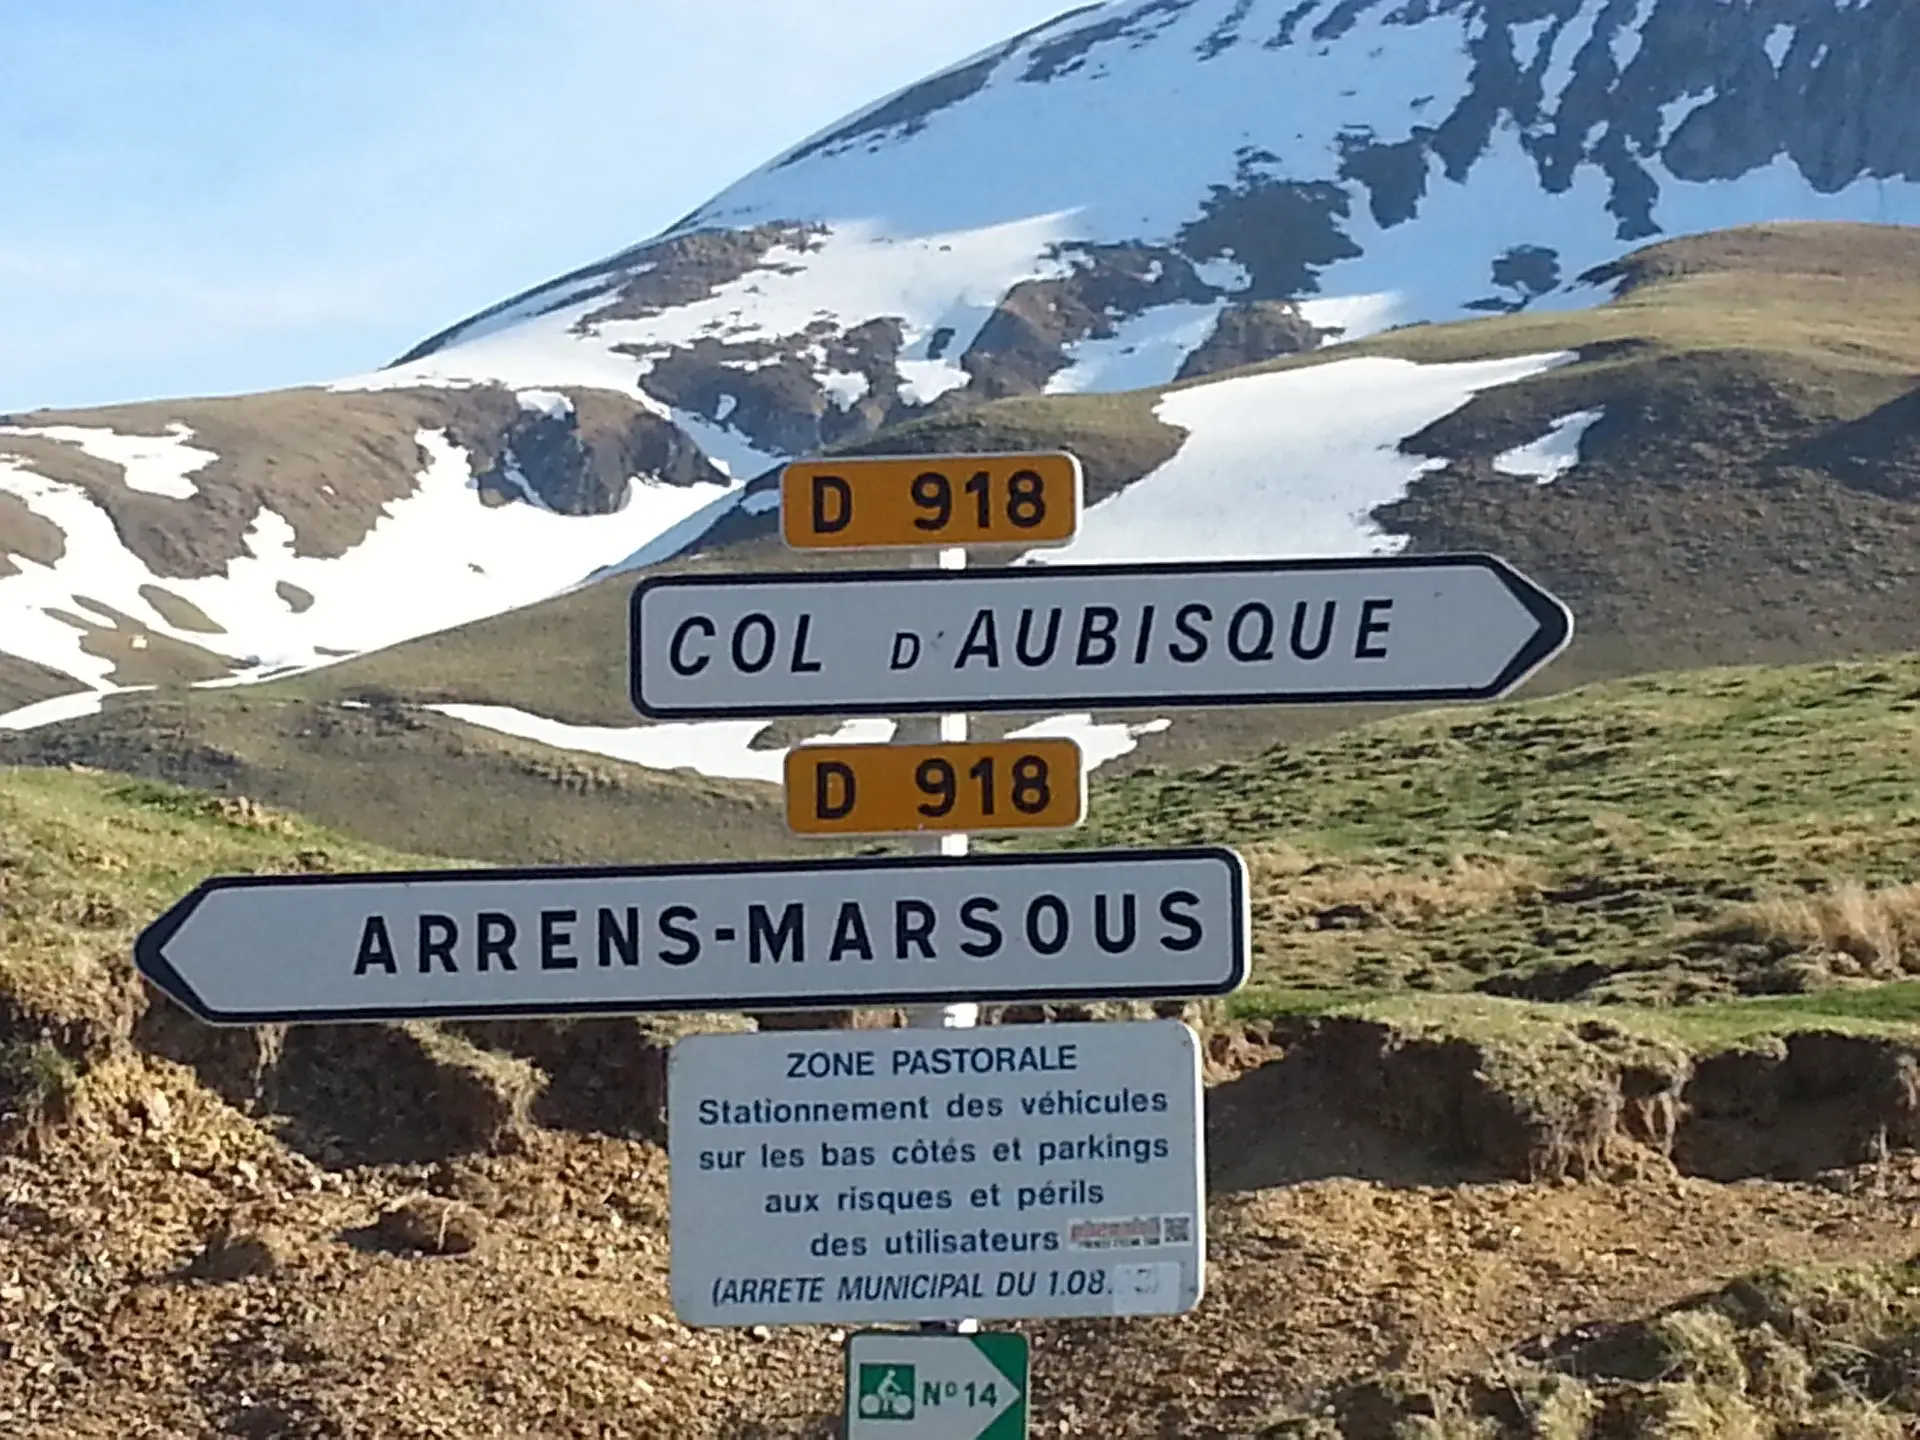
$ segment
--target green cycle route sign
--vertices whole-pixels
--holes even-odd
[[[846,1343],[846,1440],[1023,1440],[1027,1435],[1028,1344],[1023,1336],[1006,1333],[974,1334],[864,1331],[851,1334]]]

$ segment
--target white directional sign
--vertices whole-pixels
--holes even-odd
[[[207,881],[158,920],[135,944],[139,972],[206,1022],[228,1024],[855,1006],[1230,993],[1245,980],[1248,944],[1244,864],[1232,850],[1189,849],[711,864],[707,865],[218,878]]]
[[[1204,1186],[1198,1041],[1184,1022],[1162,1021],[989,1026],[970,1030],[792,1031],[691,1036],[675,1044],[669,1067],[670,1247],[674,1309],[688,1325],[743,1325],[1180,1313],[1198,1304],[1204,1270]]]
[[[1014,1333],[947,1334],[926,1332],[860,1331],[848,1336],[845,1348],[847,1377],[844,1440],[1025,1440],[1027,1429],[1028,1348],[1026,1338]]]
[[[654,577],[640,582],[632,596],[630,686],[635,709],[653,718],[896,713],[902,711],[1007,711],[1096,706],[1136,708],[1492,699],[1513,689],[1567,645],[1573,624],[1563,604],[1497,558],[1469,555],[1336,560],[1032,567],[961,573],[920,571]]]

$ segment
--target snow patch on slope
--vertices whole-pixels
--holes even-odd
[[[897,368],[902,378],[900,393],[902,400],[910,404],[924,405],[951,391],[964,388],[972,379],[965,370],[951,360],[919,358],[897,362]]]
[[[1069,365],[1050,377],[1045,393],[1108,392],[1161,386],[1173,380],[1188,354],[1209,338],[1223,306],[1222,302],[1178,302],[1149,309],[1118,324],[1112,337],[1084,339],[1066,348]]]
[[[1405,298],[1396,290],[1304,299],[1297,304],[1300,314],[1309,324],[1320,330],[1334,332],[1339,340],[1354,340],[1389,328],[1402,322]]]
[[[900,362],[908,398],[924,403],[970,380],[958,363],[1008,290],[1023,281],[1063,276],[1071,267],[1054,252],[1073,232],[1070,211],[1052,211],[961,231],[895,236],[870,220],[849,220],[803,242],[773,246],[754,269],[697,300],[642,319],[587,320],[607,303],[603,292],[543,311],[530,300],[519,323],[507,328],[491,323],[415,361],[332,383],[335,391],[500,383],[532,396],[561,385],[606,389],[629,395],[683,428],[719,467],[742,479],[793,457],[764,451],[729,426],[664,404],[642,388],[655,363],[674,350],[702,340],[736,343],[789,341],[822,321],[844,331],[883,315],[901,322],[903,356],[919,349],[919,358]],[[863,397],[865,379],[834,371],[817,345],[811,347],[817,378],[844,409]],[[927,345],[941,331],[946,344],[939,360],[926,358]]]
[[[1177,455],[1132,485],[1087,509],[1078,537],[1066,548],[1024,556],[1026,563],[1086,563],[1135,560],[1190,560],[1391,554],[1404,547],[1404,539],[1386,534],[1370,516],[1375,508],[1402,498],[1415,478],[1442,462],[1401,452],[1399,442],[1460,407],[1479,391],[1525,379],[1577,359],[1572,351],[1499,360],[1428,365],[1382,357],[1359,357],[1181,388],[1161,398],[1156,417],[1188,433]]]
[[[942,327],[954,331],[948,353],[964,353],[1008,288],[1024,280],[1065,275],[1069,265],[1049,253],[1054,245],[1071,237],[1070,212],[1050,211],[965,230],[896,234],[869,219],[844,220],[828,234],[810,239],[805,246],[776,245],[754,270],[701,299],[643,319],[600,321],[594,330],[606,343],[631,345],[640,351],[687,345],[699,339],[768,340],[801,334],[815,321],[830,319],[846,329],[881,315],[899,317],[905,325],[905,348]]]
[[[870,389],[870,381],[864,373],[833,370],[822,371],[820,379],[823,389],[838,409],[845,411],[867,396]]]
[[[1580,10],[1561,29],[1554,44],[1549,63],[1542,77],[1541,86],[1543,95],[1558,97],[1572,78],[1578,56],[1593,40],[1598,22],[1608,0],[1584,0]]]
[[[689,769],[712,778],[782,783],[787,748],[756,749],[753,743],[772,723],[764,720],[680,722],[620,727],[575,725],[500,705],[447,703],[425,707],[457,721],[564,750],[593,754],[659,770]],[[1172,723],[1164,718],[1138,724],[1094,721],[1090,713],[1052,716],[1008,733],[1007,738],[1072,738],[1080,744],[1088,772],[1136,748],[1142,736],[1163,731]],[[854,719],[833,731],[805,738],[799,743],[878,744],[892,740],[897,722],[885,719]]]
[[[604,297],[597,295],[530,316],[510,327],[483,327],[475,336],[402,365],[336,380],[325,388],[336,393],[420,387],[459,388],[493,383],[528,392],[560,386],[609,390],[632,397],[664,417],[667,409],[639,388],[640,363],[573,329],[591,311],[605,305]]]
[[[1460,24],[1391,24],[1391,6],[1374,7],[1338,37],[1291,61],[1257,45],[1238,44],[1198,67],[1191,57],[1215,25],[1214,6],[1196,5],[1173,17],[1151,41],[1112,55],[1114,63],[1056,71],[1042,84],[1024,83],[1036,39],[1002,62],[987,86],[916,127],[773,162],[726,190],[684,223],[686,230],[777,221],[840,224],[856,219],[895,236],[934,236],[1016,224],[1031,217],[1071,215],[1073,238],[1094,242],[1168,239],[1199,213],[1212,185],[1230,178],[1236,155],[1254,147],[1273,157],[1261,169],[1308,179],[1329,173],[1330,137],[1344,131],[1393,130],[1420,116],[1413,100],[1427,94],[1442,115],[1468,88],[1473,65]]]
[[[1794,38],[1797,33],[1797,26],[1782,22],[1774,25],[1765,40],[1764,47],[1774,69],[1778,71],[1791,47]]]
[[[426,707],[458,721],[560,749],[599,755],[654,769],[690,769],[712,778],[782,782],[785,749],[754,749],[751,742],[772,723],[765,720],[682,722],[626,727],[572,725],[505,706],[449,703]],[[812,738],[833,743],[883,743],[892,738],[896,724],[889,720],[858,719],[847,722],[829,735]]]
[[[87,717],[99,713],[108,693],[101,690],[88,689],[25,706],[0,715],[0,731],[24,731]]]
[[[115,692],[103,689],[89,689],[60,696],[16,709],[0,715],[0,730],[23,731],[88,717],[99,713],[109,693],[127,693],[152,687],[129,687],[124,691]]]
[[[669,526],[630,554],[611,564],[600,567],[583,579],[576,588],[601,581],[613,575],[637,570],[672,559],[697,541],[735,509],[754,514],[779,506],[779,490],[763,491],[751,494],[741,485],[725,491],[689,515]]]
[[[634,481],[623,509],[606,516],[574,517],[526,505],[480,505],[467,453],[434,429],[415,435],[430,460],[414,493],[390,504],[364,539],[337,559],[294,554],[294,529],[280,513],[262,506],[245,537],[247,552],[220,575],[193,579],[159,579],[122,544],[108,515],[80,486],[53,481],[0,459],[0,487],[64,532],[65,552],[52,567],[18,557],[19,574],[0,577],[0,604],[7,616],[6,651],[98,688],[108,688],[112,664],[82,650],[83,631],[52,616],[50,610],[75,611],[77,594],[114,608],[145,627],[236,661],[247,679],[315,667],[539,601],[576,583],[596,567],[620,562],[716,499],[733,499],[735,487]],[[178,629],[139,592],[155,586],[197,607],[222,633]],[[283,581],[313,595],[312,606],[296,614],[275,589]]]
[[[185,443],[195,434],[186,424],[173,423],[159,436],[123,435],[108,428],[65,425],[41,426],[0,426],[0,437],[12,435],[43,438],[75,446],[87,455],[123,468],[127,488],[169,498],[188,499],[198,493],[189,476],[219,458],[217,454]]]
[[[1654,167],[1662,189],[1653,211],[1656,222],[1672,234],[1695,234],[1731,223],[1727,217],[1790,217],[1796,220],[1847,221],[1920,226],[1920,184],[1863,177],[1831,193],[1816,193],[1790,157],[1783,155],[1734,179],[1690,183],[1674,180],[1662,165]]]
[[[1163,732],[1170,728],[1172,721],[1164,717],[1141,723],[1096,722],[1088,712],[1050,717],[1008,732],[1006,739],[1045,738],[1064,738],[1076,741],[1082,752],[1084,770],[1089,772],[1136,749],[1142,736]]]
[[[530,413],[541,414],[550,419],[563,420],[575,413],[571,398],[562,393],[538,388],[518,392],[516,397],[522,409]]]
[[[668,412],[669,418],[691,438],[716,468],[738,481],[749,480],[790,458],[763,450],[732,426],[710,420],[694,412],[675,408]],[[721,406],[723,414],[731,414],[733,406]]]
[[[1503,452],[1494,460],[1494,469],[1534,478],[1539,486],[1550,484],[1579,462],[1581,443],[1588,429],[1604,416],[1604,408],[1594,408],[1569,414],[1554,421],[1547,434],[1525,445]]]

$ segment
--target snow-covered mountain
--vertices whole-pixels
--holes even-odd
[[[613,387],[658,404],[737,476],[940,405],[1026,392],[1141,388],[1396,325],[1600,299],[1580,277],[1636,242],[1779,218],[1920,222],[1920,6],[1895,0],[1119,0],[1079,9],[856,113],[732,186],[661,237],[513,299],[430,340],[362,386],[481,380]]]
[[[531,603],[598,573],[666,557],[765,496],[744,483],[786,458],[1003,397],[1159,386],[1416,322],[1600,303],[1593,269],[1652,239],[1783,217],[1920,223],[1920,7],[1907,0],[1119,0],[1074,11],[864,109],[775,159],[657,238],[518,296],[423,343],[395,364],[315,390],[0,418],[0,710],[45,701],[13,724],[84,712],[106,690],[174,679],[223,684],[284,674]],[[1573,356],[1549,349],[1474,365],[1346,361],[1318,379],[1229,380],[1179,391],[1160,406],[1175,452],[1089,522],[1086,556],[1369,546],[1371,508],[1396,501],[1429,465],[1397,448],[1483,390],[1554,369]],[[1561,470],[1595,412],[1546,415],[1504,468]]]

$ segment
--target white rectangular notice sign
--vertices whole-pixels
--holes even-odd
[[[1199,1303],[1204,1273],[1204,1168],[1198,1041],[1184,1022],[1157,1020],[932,1030],[785,1032],[692,1036],[675,1045],[669,1069],[670,1245],[674,1309],[685,1323],[719,1326],[1181,1313]]]

